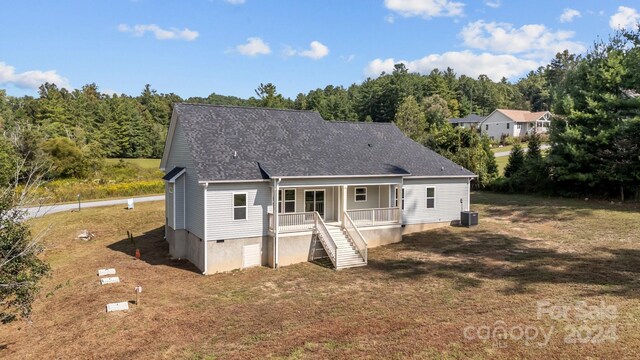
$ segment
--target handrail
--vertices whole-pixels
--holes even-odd
[[[397,207],[393,207],[389,208],[380,208],[358,209],[347,210],[346,213],[349,214],[353,223],[359,226],[370,226],[390,224],[396,224],[400,223],[400,209]]]
[[[338,266],[337,245],[331,236],[322,218],[318,212],[314,212],[314,218],[315,228],[317,232],[318,237],[334,266],[337,270]]]
[[[314,212],[298,212],[296,213],[282,213],[278,214],[278,231],[281,233],[305,231],[313,230],[315,224],[314,217],[315,216]],[[269,213],[269,228],[272,232],[274,227],[273,220],[273,213]]]
[[[368,246],[367,242],[356,226],[351,218],[348,213],[345,213],[343,227],[347,235],[352,241],[356,246],[365,263],[367,263]]]

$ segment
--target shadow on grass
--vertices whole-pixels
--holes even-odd
[[[569,220],[581,216],[589,215],[595,210],[601,210],[631,213],[640,213],[640,203],[636,202],[627,202],[623,204],[602,200],[594,200],[572,199],[556,197],[549,197],[532,195],[510,194],[493,193],[484,191],[472,192],[470,203],[489,206],[489,209],[495,211],[496,215],[500,215],[496,208],[499,207],[499,210],[507,212],[512,211],[521,211],[526,213],[525,216],[533,216],[533,219],[527,219],[533,222],[558,215],[565,218],[555,218],[555,220]]]
[[[198,273],[201,272],[191,263],[185,259],[172,259],[169,253],[169,244],[164,238],[164,227],[160,227],[139,235],[134,234],[135,247],[124,233],[123,239],[106,246],[111,250],[118,251],[135,258],[136,246],[140,251],[141,256],[140,260],[144,261],[151,265],[161,265],[168,266]]]
[[[512,284],[501,291],[506,294],[515,293],[535,293],[535,284],[601,285],[603,289],[590,293],[629,297],[640,297],[640,250],[599,248],[594,249],[588,253],[563,253],[550,249],[537,247],[535,241],[474,229],[457,233],[446,229],[415,234],[405,236],[402,242],[385,247],[380,253],[370,257],[368,263],[370,269],[386,273],[393,277],[418,279],[431,277],[450,279],[455,282],[456,287],[465,288],[482,286],[483,280],[507,280]]]

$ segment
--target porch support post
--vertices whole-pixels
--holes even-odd
[[[347,188],[349,188],[345,185],[343,185],[341,190],[342,192],[342,198],[341,205],[340,218],[342,227],[346,226],[345,225],[344,220],[344,215],[347,209]]]
[[[273,197],[272,204],[274,221],[274,247],[273,251],[274,259],[274,268],[278,269],[279,261],[279,226],[279,202],[278,204],[279,196],[279,183],[281,179],[274,179],[272,188],[273,190]]]

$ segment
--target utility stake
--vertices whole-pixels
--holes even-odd
[[[81,207],[81,194],[77,194],[78,206],[78,210],[80,213]]]
[[[140,286],[136,286],[134,290],[136,295],[135,304],[138,305],[140,304],[139,297],[139,295],[142,291],[142,287]]]

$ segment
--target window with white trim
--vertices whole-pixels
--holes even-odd
[[[429,208],[435,208],[436,194],[436,188],[434,187],[427,187],[426,190],[426,207]]]
[[[399,198],[398,193],[398,188],[395,189],[395,207],[398,207],[400,202],[401,209],[404,209],[405,199],[405,188],[403,187],[401,191],[401,198]]]
[[[519,122],[516,126],[517,129],[521,129],[521,125]]]
[[[355,202],[366,202],[367,200],[367,188],[365,187],[356,187],[355,190]]]
[[[282,189],[279,191],[279,195],[278,204],[280,213],[291,213],[295,212],[296,189]]]
[[[233,193],[233,220],[247,220],[247,207],[248,209],[247,193]]]

